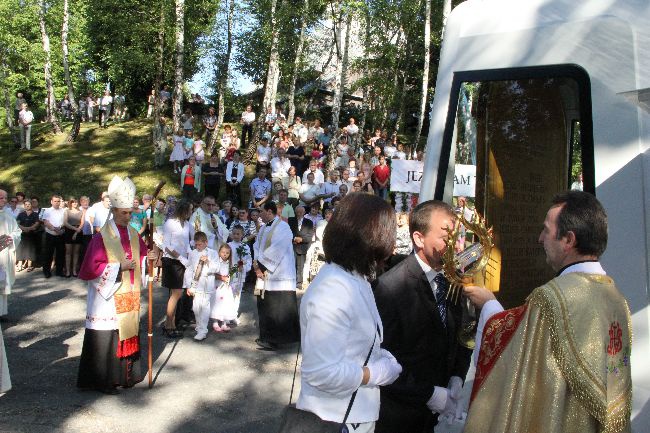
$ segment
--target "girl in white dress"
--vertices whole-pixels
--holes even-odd
[[[347,168],[348,166],[349,156],[348,152],[349,148],[346,137],[342,136],[340,141],[337,145],[337,150],[336,167],[343,167]]]
[[[185,160],[186,156],[184,148],[184,137],[183,130],[179,128],[173,136],[173,140],[174,146],[172,152],[170,156],[170,160],[173,164],[174,173],[179,173],[183,161]],[[181,164],[178,163],[181,162]]]
[[[234,297],[230,283],[231,257],[231,247],[227,244],[223,244],[219,249],[219,262],[215,277],[217,287],[213,295],[211,302],[211,318],[214,320],[213,327],[214,332],[229,332],[230,328],[227,323],[237,318],[237,314]]]
[[[201,138],[201,133],[195,133],[195,137],[192,150],[194,155],[196,159],[197,164],[202,165],[204,161],[205,157],[205,150],[204,152],[205,142]]]

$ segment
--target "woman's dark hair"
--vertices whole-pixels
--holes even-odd
[[[181,221],[189,220],[191,216],[192,208],[192,203],[185,199],[181,199],[176,205],[173,216]]]
[[[377,196],[359,193],[351,193],[338,203],[333,215],[326,227],[323,239],[323,246],[327,263],[336,263],[350,272],[354,271],[371,278],[375,273],[393,253],[396,240],[396,223],[395,212],[389,204]]]
[[[556,239],[566,236],[569,231],[573,232],[576,238],[576,250],[583,255],[592,255],[599,257],[603,254],[606,248],[608,239],[607,226],[607,215],[601,203],[592,194],[581,191],[574,190],[557,194],[552,200],[553,205],[562,206],[557,218],[557,228]]]

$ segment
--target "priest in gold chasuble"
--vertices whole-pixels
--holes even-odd
[[[109,185],[108,192],[111,203],[113,216],[91,240],[78,276],[88,282],[88,292],[85,331],[77,383],[78,387],[113,394],[117,392],[117,386],[130,387],[144,379],[140,369],[140,341],[139,334],[140,292],[145,283],[147,247],[136,231],[129,225],[135,191],[135,186],[129,178],[123,179],[115,176]]]
[[[572,191],[555,196],[538,241],[543,244],[548,264],[557,272],[557,276],[546,284],[535,289],[522,306],[504,311],[492,293],[482,287],[468,286],[463,293],[482,310],[476,338],[477,346],[476,374],[465,429],[465,433],[537,432],[554,433],[629,432],[632,390],[630,359],[632,339],[630,313],[626,301],[598,261],[607,244],[607,219],[604,209],[594,196],[580,191]]]

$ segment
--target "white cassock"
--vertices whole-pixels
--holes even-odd
[[[254,256],[257,261],[266,267],[267,274],[264,291],[296,291],[296,269],[292,243],[293,235],[288,224],[280,218],[276,216],[271,225],[263,225],[260,230],[254,244]]]
[[[191,245],[194,245],[193,240],[197,227],[208,236],[208,248],[218,251],[219,247],[223,244],[226,243],[229,235],[229,231],[225,224],[220,219],[217,214],[210,214],[206,212],[201,208],[198,208],[193,214],[190,220],[190,233]]]
[[[215,292],[215,274],[218,273],[220,260],[217,252],[207,247],[204,251],[193,250],[189,253],[188,262],[185,270],[183,287],[190,288],[194,293],[194,298],[192,308],[195,315],[197,335],[206,335],[208,331],[207,327],[210,317],[210,310],[211,306],[210,302],[212,294]],[[206,254],[208,262],[204,265],[198,281],[194,282],[194,276],[199,264],[200,258]]]
[[[0,212],[0,235],[7,235],[12,238],[13,244],[3,248],[0,252],[0,316],[8,314],[8,296],[15,281],[15,250],[21,239],[21,231],[11,211],[8,207],[4,207]],[[11,384],[3,336],[0,328],[0,394],[11,389]]]
[[[16,248],[21,239],[21,231],[10,209],[6,206],[0,210],[0,236],[7,235],[12,238],[13,244],[5,248],[0,251],[0,316],[8,314],[8,296],[11,292],[12,287],[15,281],[15,268]]]

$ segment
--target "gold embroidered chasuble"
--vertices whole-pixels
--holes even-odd
[[[141,289],[141,270],[139,262],[140,256],[140,248],[139,237],[137,231],[129,225],[128,228],[132,259],[137,261],[134,270],[134,284],[131,283],[130,270],[127,269],[121,272],[121,285],[114,295],[114,299],[118,322],[118,333],[120,342],[138,336],[139,328],[140,293]],[[112,224],[107,224],[102,227],[101,232],[103,241],[107,254],[109,262],[119,262],[124,259],[126,254],[121,243],[119,233],[115,233]]]
[[[545,285],[535,289],[523,306],[497,314],[489,319],[485,327],[465,433],[497,433],[504,432],[548,433],[629,432],[632,389],[630,361],[632,335],[630,313],[626,302],[609,276],[581,273],[571,273],[555,278]]]

